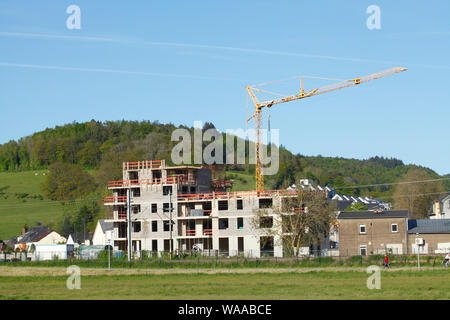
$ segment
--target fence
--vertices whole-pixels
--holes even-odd
[[[80,263],[84,265],[101,266],[108,266],[108,259],[113,265],[128,266],[134,265],[163,266],[171,267],[175,265],[189,267],[190,264],[213,266],[221,264],[228,265],[232,264],[245,265],[250,264],[257,267],[264,263],[268,265],[312,265],[316,266],[341,265],[355,266],[369,264],[382,264],[386,253],[389,257],[390,262],[394,265],[416,265],[418,257],[415,253],[402,254],[385,248],[377,250],[377,254],[361,255],[349,250],[326,249],[316,250],[298,250],[297,255],[295,252],[270,250],[247,251],[233,250],[194,250],[188,251],[174,250],[172,255],[167,251],[138,251],[133,253],[131,259],[131,265],[128,261],[127,252],[113,249],[109,252],[102,246],[86,246],[68,253],[66,257],[62,257],[59,252],[47,253],[45,258],[37,254],[24,252],[0,253],[0,262],[17,262],[21,263],[38,262],[58,262],[64,264]],[[444,258],[445,253],[426,254],[421,252],[419,256],[421,263],[432,265],[441,265]],[[432,248],[428,248],[428,252],[434,252]]]

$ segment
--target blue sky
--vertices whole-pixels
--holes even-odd
[[[80,1],[22,1],[0,0],[0,144],[47,128],[75,121],[103,120],[156,120],[192,126],[196,120],[213,122],[220,130],[244,128],[246,112],[245,85],[286,78],[300,74],[333,78],[348,79],[399,66],[407,67],[408,71],[351,88],[273,107],[270,111],[271,127],[280,129],[280,143],[295,153],[364,159],[375,155],[399,158],[405,162],[427,166],[441,174],[450,173],[449,119],[450,27],[450,2],[445,0],[424,2],[371,0],[367,1],[166,1]],[[74,4],[81,8],[81,30],[70,30],[66,27],[67,7]],[[381,10],[381,30],[369,30],[366,26],[368,5],[378,5]],[[287,83],[286,94],[296,93],[290,91],[292,83]]]

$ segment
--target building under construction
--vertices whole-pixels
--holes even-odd
[[[273,227],[276,216],[271,214],[274,208],[281,206],[281,198],[296,196],[295,190],[229,192],[232,181],[212,179],[211,168],[192,166],[166,166],[165,160],[157,161],[128,162],[123,164],[123,180],[108,182],[114,196],[105,198],[105,204],[113,207],[114,219],[114,250],[127,250],[129,237],[132,244],[131,251],[138,252],[143,250],[158,252],[191,252],[200,251],[204,254],[217,255],[232,255],[241,254],[258,257],[265,254],[279,257],[283,255],[282,247],[276,239],[265,239],[261,242],[261,237],[268,237],[262,228]],[[270,221],[265,221],[263,226],[258,226],[255,219],[259,208],[267,210]],[[130,229],[128,229],[128,215],[131,222]],[[171,219],[173,227],[170,231]]]

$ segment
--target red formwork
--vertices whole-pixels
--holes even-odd
[[[263,197],[286,196],[294,196],[297,194],[296,190],[269,190],[265,191],[248,191],[226,192],[199,193],[193,194],[184,194],[178,195],[178,201],[202,200],[215,199],[228,199],[233,198],[256,197]]]
[[[126,202],[127,200],[127,196],[112,196],[110,197],[104,197],[103,201],[106,202]]]
[[[128,180],[110,181],[108,183],[108,187],[126,187],[134,185],[142,185],[165,184],[195,184],[197,183],[195,179],[189,179],[187,175],[172,175],[166,178],[143,179]]]
[[[135,170],[146,169],[151,168],[149,169],[156,168],[154,169],[163,167],[162,166],[162,160],[156,160],[152,161],[148,161],[128,162],[124,162],[123,165],[123,169],[126,170]]]

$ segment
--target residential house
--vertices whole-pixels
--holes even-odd
[[[354,211],[340,212],[337,218],[339,229],[339,254],[343,256],[381,254],[387,253],[398,254],[403,254],[407,252],[408,241],[407,232],[409,212],[407,210],[387,211]]]
[[[433,202],[431,207],[431,211],[429,214],[429,218],[432,219],[450,219],[450,194],[444,194],[439,197]]]
[[[43,244],[52,244],[65,243],[66,239],[55,231],[50,229],[46,226],[37,226],[31,228],[20,236],[15,239],[14,248],[15,249],[19,248],[22,251],[28,251],[32,245]]]
[[[419,219],[417,220],[408,220],[408,242],[412,253],[435,254],[450,253],[450,219]],[[423,239],[423,244],[420,246],[416,243],[416,239]]]
[[[93,234],[92,241],[93,245],[100,245],[104,246],[107,245],[107,233],[108,231],[113,232],[114,230],[114,220],[111,220],[99,219],[96,226],[95,230]]]

